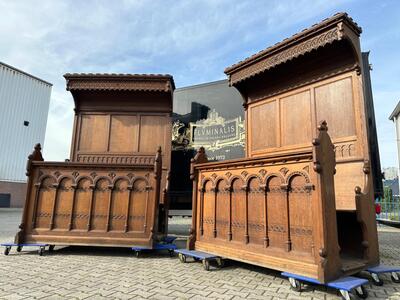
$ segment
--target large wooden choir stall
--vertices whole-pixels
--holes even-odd
[[[226,69],[230,82],[243,96],[246,122],[246,158],[221,162],[208,162],[202,149],[193,160],[191,173],[194,181],[193,202],[193,221],[188,248],[207,252],[224,257],[314,278],[323,283],[348,274],[353,274],[365,268],[379,263],[379,256],[374,207],[373,182],[370,167],[370,156],[368,140],[366,102],[363,92],[363,67],[359,41],[361,30],[346,14],[338,14],[311,27]]]
[[[70,160],[63,162],[44,162],[38,144],[28,161],[27,170],[28,182],[27,195],[20,232],[16,235],[16,243],[46,243],[52,245],[73,245],[130,246],[143,246],[151,248],[167,231],[167,177],[170,167],[172,94],[174,87],[173,78],[168,75],[90,74],[66,74],[67,88],[72,94],[75,104],[75,117]]]

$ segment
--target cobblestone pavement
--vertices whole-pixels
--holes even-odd
[[[236,262],[230,262],[222,269],[213,269],[209,272],[204,271],[199,262],[182,264],[177,258],[170,258],[168,253],[152,254],[144,254],[142,258],[135,258],[132,252],[127,249],[120,249],[89,247],[66,247],[57,249],[54,253],[39,257],[35,251],[27,249],[19,254],[12,250],[9,256],[0,255],[0,299],[212,299],[340,299],[335,290],[320,287],[306,286],[303,292],[299,293],[291,290],[287,281],[274,271]],[[400,230],[380,226],[379,237],[382,263],[393,265],[400,265]],[[0,242],[11,241],[20,219],[21,210],[0,210]],[[388,277],[383,277],[386,284],[382,287],[368,286],[369,299],[400,299],[400,284],[393,284]],[[177,235],[186,234],[191,219],[178,217],[171,220],[170,230]],[[179,237],[178,246],[184,246],[184,237]]]

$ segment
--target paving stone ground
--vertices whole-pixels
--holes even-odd
[[[35,251],[27,249],[20,253],[13,251],[7,257],[0,253],[0,299],[236,299],[340,299],[335,290],[322,287],[306,286],[303,292],[299,293],[291,290],[287,281],[274,271],[246,264],[231,261],[222,269],[213,269],[209,272],[204,271],[201,264],[197,262],[183,264],[176,258],[170,258],[168,253],[146,254],[139,258],[135,258],[132,252],[127,249],[88,247],[58,247],[54,253],[39,257]],[[379,237],[382,263],[390,265],[400,265],[400,230],[381,226],[379,230]],[[11,242],[20,221],[21,210],[0,209],[0,242]],[[388,276],[382,276],[386,283],[382,288],[368,285],[369,299],[400,299],[400,284],[393,284]],[[170,232],[179,236],[178,246],[184,247],[184,240],[190,224],[190,218],[170,218]]]

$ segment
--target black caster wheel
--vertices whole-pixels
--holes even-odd
[[[169,254],[170,257],[174,257],[174,251],[171,249],[168,250]]]
[[[368,292],[365,288],[364,286],[360,286],[356,288],[355,287],[355,292],[358,297],[362,299],[366,299],[368,296]]]
[[[135,254],[134,254],[137,259],[140,255],[140,251],[135,251]]]
[[[224,263],[225,264],[223,259],[221,258],[217,258],[216,261],[219,268],[220,268],[224,267]]]
[[[298,279],[292,278],[289,277],[289,282],[291,287],[294,291],[301,292],[302,288],[301,283]]]
[[[41,246],[38,251],[39,256],[43,256],[45,249],[45,247],[43,246]]]
[[[11,249],[11,247],[10,246],[6,246],[4,251],[4,255],[8,255]]]
[[[55,245],[50,245],[49,248],[49,252],[53,252],[55,247]]]
[[[193,257],[194,262],[195,261],[199,261],[200,259],[196,257]]]
[[[17,246],[17,247],[16,251],[19,252],[23,251],[22,250],[22,246]]]
[[[178,257],[180,262],[183,263],[187,262],[186,261],[186,256],[184,255],[185,254],[179,253]]]
[[[378,275],[379,274],[373,273],[371,273],[372,281],[374,285],[379,286],[383,286],[384,283]]]
[[[202,262],[204,270],[209,271],[210,269],[210,265],[208,260],[204,259]]]
[[[400,283],[400,277],[398,273],[396,272],[392,272],[391,274],[391,278],[394,283]]]

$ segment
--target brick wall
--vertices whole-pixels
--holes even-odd
[[[9,182],[1,181],[0,182],[0,193],[7,193],[11,194],[11,198],[10,205],[11,207],[18,208],[23,207],[25,201],[26,191],[26,183]]]

